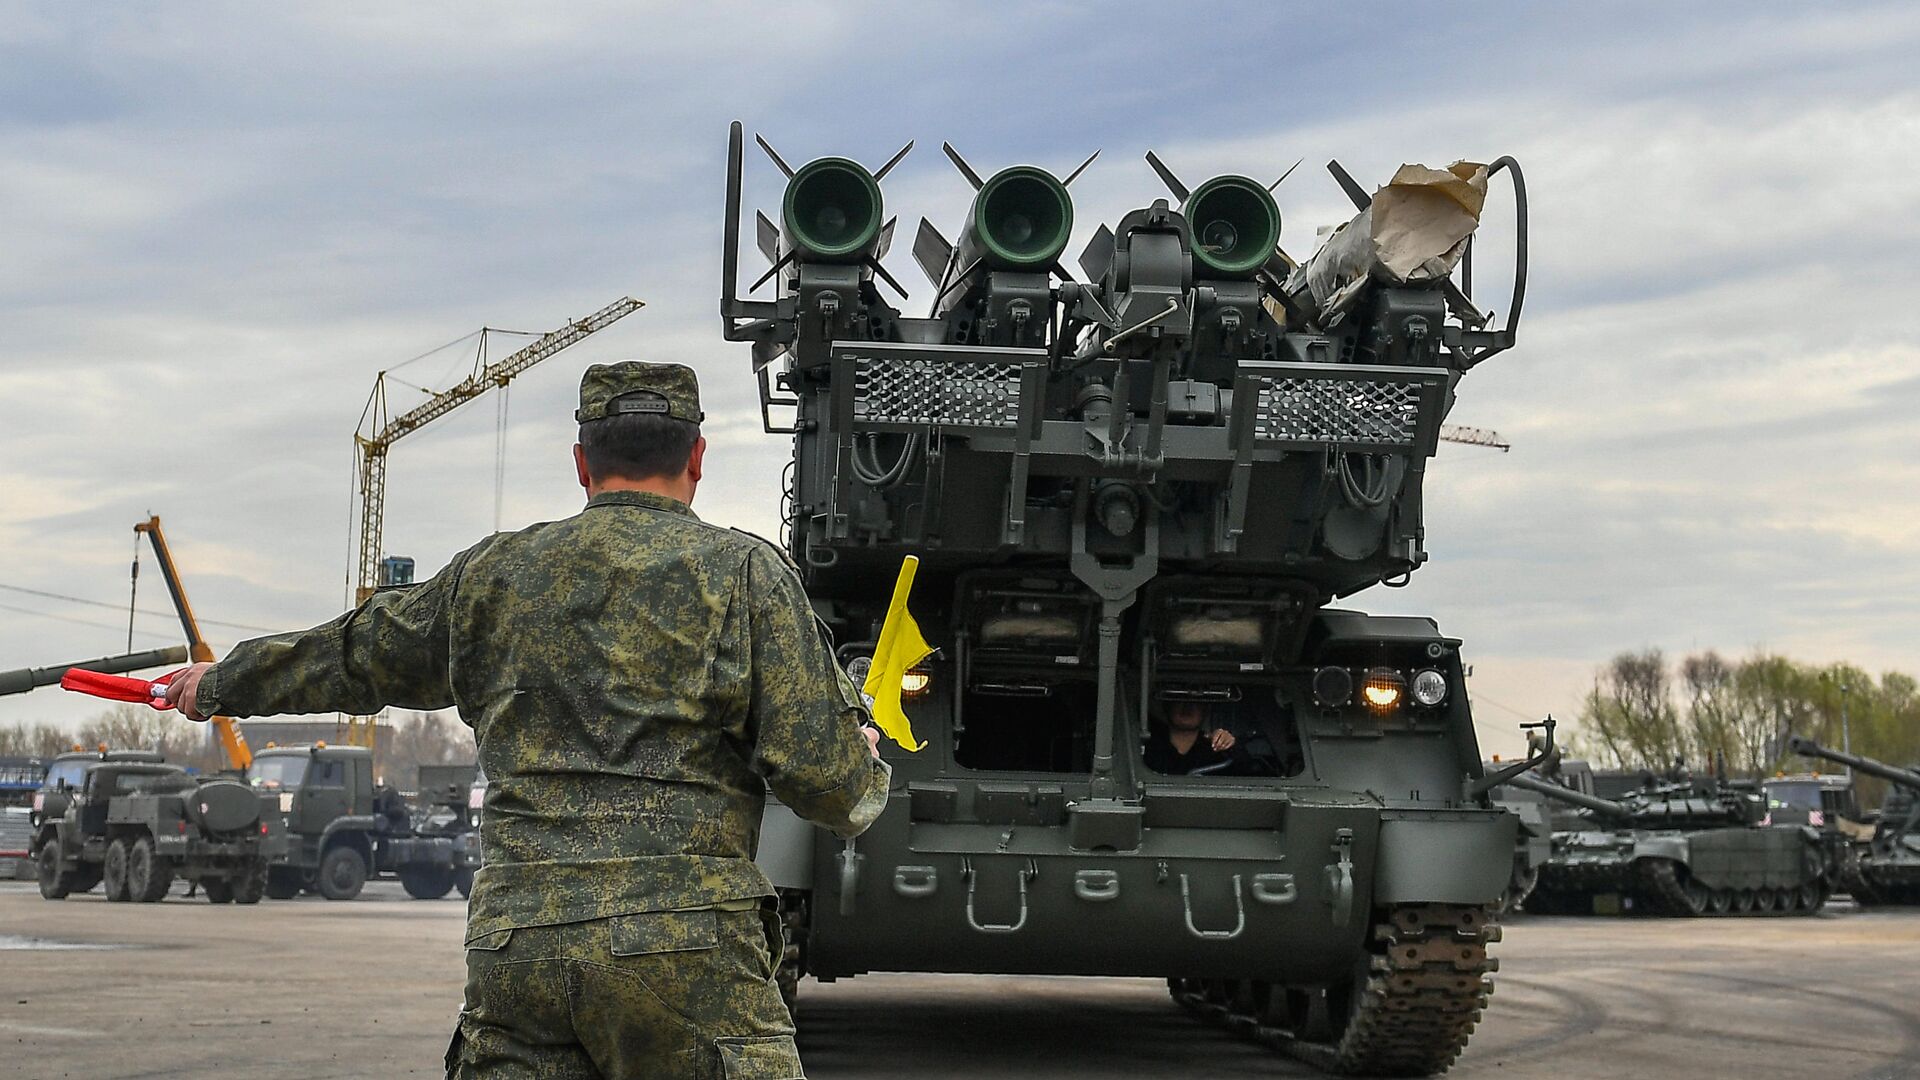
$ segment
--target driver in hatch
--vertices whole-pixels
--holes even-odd
[[[1206,704],[1190,701],[1175,701],[1170,704],[1166,726],[1153,734],[1143,753],[1147,768],[1164,775],[1187,775],[1204,770],[1210,774],[1237,771],[1239,755],[1235,750],[1237,741],[1233,733],[1222,726],[1209,728]]]

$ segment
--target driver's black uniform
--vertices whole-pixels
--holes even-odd
[[[1200,731],[1187,753],[1181,753],[1173,747],[1168,729],[1158,729],[1153,734],[1143,752],[1144,763],[1148,769],[1163,775],[1188,775],[1204,768],[1213,774],[1238,772],[1241,764],[1241,753],[1239,743],[1225,751],[1215,751],[1210,744],[1211,732]]]

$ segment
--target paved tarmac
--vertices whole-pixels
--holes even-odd
[[[27,883],[0,883],[0,1073],[18,1078],[250,1077],[265,1080],[436,1075],[461,992],[461,902],[408,900],[395,884],[377,883],[358,902],[332,903],[315,898],[220,909],[178,893],[156,905],[107,904],[97,893],[49,904]],[[1920,910],[1861,911],[1837,902],[1818,918],[1675,920],[1522,917],[1507,928],[1494,1003],[1452,1078],[1552,1077],[1556,1080],[1619,1080],[1623,1077],[1920,1079]],[[876,975],[802,988],[801,1046],[814,1080],[868,1077],[1176,1078],[1309,1076],[1311,1071],[1187,1018],[1153,981]]]

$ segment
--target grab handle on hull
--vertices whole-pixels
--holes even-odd
[[[938,883],[937,870],[934,866],[918,865],[903,865],[896,867],[893,883],[894,891],[900,896],[910,898],[922,898],[935,894]]]
[[[1243,934],[1246,924],[1246,915],[1242,891],[1242,875],[1232,875],[1232,888],[1236,911],[1236,925],[1230,930],[1202,930],[1196,925],[1191,900],[1191,889],[1188,875],[1182,873],[1180,879],[1186,929],[1197,938],[1208,940],[1231,940]]]
[[[1018,874],[1018,894],[1019,906],[1017,919],[1011,924],[982,923],[977,917],[975,907],[977,875],[969,860],[962,860],[962,873],[967,885],[966,916],[969,925],[975,930],[982,933],[1012,933],[1023,929],[1029,915],[1028,884],[1037,874],[1037,865],[1028,859]]]
[[[1103,902],[1117,899],[1120,894],[1120,878],[1116,871],[1108,869],[1083,869],[1075,873],[1073,885],[1075,894],[1079,899],[1089,902]]]

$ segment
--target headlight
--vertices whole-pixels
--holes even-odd
[[[1351,699],[1353,688],[1353,676],[1347,669],[1328,665],[1315,672],[1312,685],[1316,701],[1324,707],[1337,707],[1347,704]]]
[[[844,666],[847,674],[857,688],[863,688],[871,668],[872,660],[870,656],[860,655],[853,658]]]
[[[931,682],[931,673],[925,670],[915,669],[903,673],[901,689],[903,698],[912,699],[923,696],[930,690]]]
[[[1425,706],[1436,706],[1446,699],[1448,688],[1445,676],[1437,670],[1427,669],[1419,672],[1415,675],[1412,684],[1412,694],[1416,701]]]
[[[924,696],[930,691],[932,678],[929,669],[915,668],[903,673],[901,681],[901,694],[904,699],[914,699]],[[845,671],[857,689],[863,689],[872,669],[872,660],[870,656],[861,655],[850,659],[845,666]]]
[[[1406,688],[1405,678],[1397,672],[1382,668],[1368,672],[1363,688],[1362,695],[1368,706],[1381,711],[1391,710],[1399,704]]]

